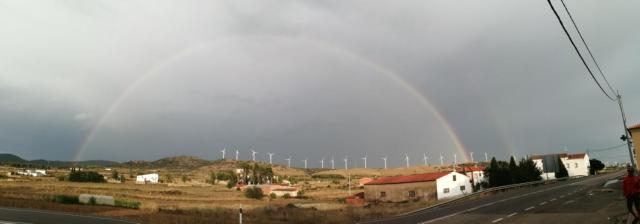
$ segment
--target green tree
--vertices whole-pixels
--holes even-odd
[[[597,173],[597,172],[605,168],[605,166],[600,160],[594,159],[590,159],[589,162],[590,162],[590,166],[589,171],[590,169],[590,175],[598,174]]]
[[[519,177],[520,177],[520,173],[517,165],[515,161],[515,157],[511,155],[508,167],[508,171],[507,173],[509,177],[510,182],[508,184],[518,183]]]
[[[568,172],[564,164],[561,160],[560,157],[558,157],[557,162],[559,165],[559,171],[555,173],[555,177],[557,178],[561,178],[568,177]]]
[[[263,195],[264,197],[262,189],[258,187],[247,187],[244,193],[245,197],[249,198],[258,199],[262,199]]]
[[[117,180],[119,180],[120,175],[119,174],[117,170],[115,169],[112,170],[111,178]]]

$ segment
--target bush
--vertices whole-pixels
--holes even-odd
[[[270,196],[271,199],[276,199],[277,197],[277,195],[275,193],[271,193]]]
[[[79,204],[79,200],[78,196],[64,195],[54,195],[52,199],[52,201],[57,202],[55,203],[72,204]]]
[[[116,207],[129,208],[133,209],[137,209],[140,207],[141,203],[141,202],[136,201],[132,200],[120,199],[116,199],[114,202]]]
[[[96,203],[96,198],[94,197],[90,197],[89,202],[90,205],[95,205]]]
[[[304,190],[301,190],[297,192],[296,198],[307,198],[303,195],[305,194]]]
[[[288,193],[285,193],[283,196],[284,199],[288,199],[292,196]]]
[[[101,183],[106,182],[103,175],[93,171],[73,171],[68,175],[68,180],[74,182],[90,182]]]
[[[258,187],[248,187],[245,191],[245,197],[250,198],[256,199],[260,199],[264,196],[263,193],[262,189]]]

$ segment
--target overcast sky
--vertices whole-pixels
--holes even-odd
[[[504,159],[512,153],[518,156],[564,151],[577,152],[620,144],[622,128],[616,103],[607,100],[591,80],[545,1],[343,1],[97,1],[77,0],[35,1],[0,1],[0,151],[32,159],[58,159],[152,160],[173,155],[192,155],[210,159],[220,158],[219,149],[240,150],[241,159],[249,159],[251,147],[260,153],[256,157],[265,161],[267,152],[275,152],[274,162],[282,163],[291,154],[295,166],[301,166],[300,159],[309,158],[313,167],[320,158],[351,158],[351,166],[361,166],[363,154],[369,155],[369,166],[382,166],[381,156],[389,156],[390,166],[404,165],[404,152],[410,156],[412,164],[421,163],[423,153],[427,153],[431,163],[438,163],[440,153],[448,163],[456,153],[460,162],[466,159],[455,142],[456,138],[478,160],[484,160],[484,153]],[[566,0],[567,4],[610,82],[623,94],[630,123],[640,122],[640,62],[640,25],[639,2],[630,0],[602,1]],[[624,148],[592,155],[606,161],[623,161],[627,155]],[[566,20],[559,1],[554,1]]]

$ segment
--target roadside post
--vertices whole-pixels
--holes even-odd
[[[244,222],[242,221],[243,215],[243,210],[242,205],[240,205],[239,212],[239,224],[241,224]]]

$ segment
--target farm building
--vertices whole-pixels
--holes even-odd
[[[425,201],[438,200],[454,197],[472,192],[472,188],[470,178],[463,174],[456,172],[441,172],[437,173],[431,173],[402,176],[385,177],[379,178],[365,184],[364,187],[365,200],[369,201],[400,202],[414,200],[421,200]]]
[[[262,190],[264,195],[269,195],[273,193],[278,197],[282,197],[286,194],[288,194],[292,197],[296,197],[298,192],[300,189],[299,187],[291,186],[285,184],[281,185],[273,185],[267,184],[269,185],[259,185],[259,186]]]
[[[462,168],[459,168],[457,171],[464,174],[468,177],[469,177],[473,185],[486,181],[484,173],[484,167],[466,167]]]
[[[45,176],[46,174],[46,170],[37,169],[33,170],[29,169],[20,169],[15,172],[16,174],[26,176],[34,176],[32,177]]]
[[[558,162],[554,161],[542,161],[545,160],[555,160],[558,156],[567,170],[570,177],[579,176],[588,176],[589,174],[590,163],[588,154],[584,153],[569,154],[565,153],[559,153],[561,154],[539,155],[532,155],[531,158],[539,169],[544,172],[540,175],[544,179],[555,179],[555,168],[547,168],[550,170],[545,172],[544,165],[546,162],[548,167],[552,167]]]
[[[159,179],[159,175],[156,173],[151,173],[153,174],[138,175],[136,178],[136,182],[139,183],[158,183]]]

